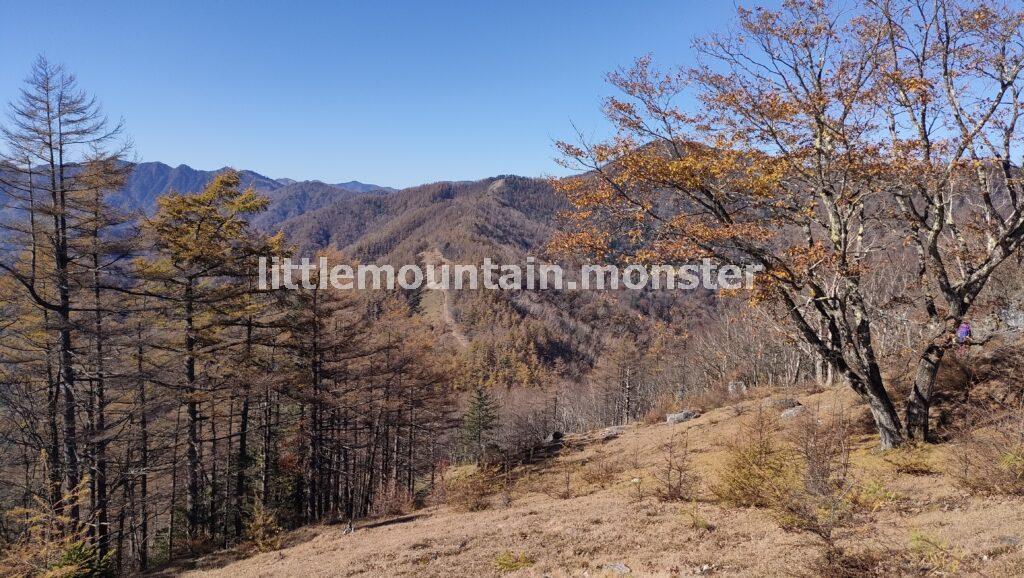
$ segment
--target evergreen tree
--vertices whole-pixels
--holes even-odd
[[[478,385],[474,390],[470,404],[463,418],[463,433],[466,443],[475,460],[479,461],[483,454],[486,445],[499,425],[499,421],[497,404],[490,392],[482,385]]]

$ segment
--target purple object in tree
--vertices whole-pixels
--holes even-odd
[[[956,332],[956,337],[957,343],[963,344],[970,338],[971,334],[971,325],[966,321],[961,323]]]

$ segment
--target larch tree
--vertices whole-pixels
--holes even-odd
[[[82,479],[79,414],[82,400],[76,368],[76,338],[82,332],[79,314],[96,310],[95,305],[84,303],[78,294],[86,282],[79,277],[92,269],[79,241],[90,235],[89,210],[81,204],[99,181],[114,182],[122,173],[121,161],[129,144],[117,145],[122,125],[108,123],[95,99],[79,88],[74,74],[40,56],[34,63],[18,99],[10,104],[9,121],[1,128],[6,147],[0,160],[0,182],[8,208],[15,217],[4,225],[0,271],[14,280],[29,299],[41,310],[54,334],[51,408],[55,407],[58,394],[62,399],[63,456],[59,463],[51,456],[51,471],[59,467],[63,474],[63,490],[71,526],[78,527],[81,507],[75,497]],[[57,416],[50,415],[49,421],[56,424]],[[51,500],[61,492],[51,490]]]
[[[249,284],[244,280],[255,271],[253,260],[273,239],[261,239],[250,231],[247,217],[265,209],[268,200],[251,189],[240,189],[240,176],[234,171],[224,171],[199,193],[170,193],[160,198],[156,214],[144,224],[143,231],[152,244],[152,253],[137,262],[138,275],[149,285],[147,291],[168,305],[168,314],[176,323],[183,370],[178,383],[186,410],[186,473],[187,521],[189,535],[196,538],[204,521],[202,497],[201,431],[201,404],[210,399],[210,376],[205,373],[210,357],[224,345],[217,342],[223,319],[217,317],[244,306],[244,296]]]
[[[414,294],[386,291],[363,293],[333,289],[261,290],[256,280],[259,257],[287,255],[281,236],[260,235],[250,224],[268,201],[243,185],[239,173],[224,170],[198,192],[169,192],[158,199],[155,214],[127,215],[110,204],[137,165],[124,161],[118,126],[107,125],[96,103],[76,88],[74,76],[40,58],[3,126],[0,159],[0,470],[5,480],[0,486],[0,566],[25,575],[43,572],[129,575],[173,559],[202,540],[224,546],[245,539],[250,526],[270,518],[286,527],[337,516],[353,519],[397,510],[428,491],[455,428],[449,369],[433,328],[419,319]]]
[[[71,240],[72,254],[78,256],[73,261],[73,276],[83,309],[92,309],[78,324],[83,340],[89,344],[89,355],[79,355],[83,360],[81,381],[88,384],[89,397],[86,406],[88,443],[86,449],[88,460],[90,504],[93,515],[91,533],[96,541],[98,557],[103,558],[110,551],[109,460],[107,449],[111,436],[108,427],[108,391],[117,372],[110,367],[114,339],[119,331],[119,316],[129,312],[117,306],[112,291],[124,288],[124,280],[131,276],[125,269],[130,263],[134,240],[129,229],[123,227],[129,219],[109,205],[106,198],[124,185],[130,165],[113,158],[89,159],[81,168],[80,187],[71,194],[75,209],[74,229],[79,233]]]

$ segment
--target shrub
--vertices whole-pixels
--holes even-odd
[[[533,559],[524,554],[515,555],[510,551],[506,550],[495,557],[495,567],[501,573],[510,573],[530,566],[534,563]]]
[[[710,532],[715,529],[714,525],[702,515],[700,513],[696,501],[693,501],[690,508],[684,512],[689,519],[691,528],[700,532]]]
[[[871,548],[857,551],[826,554],[812,561],[811,568],[813,575],[834,578],[861,578],[867,576],[894,576],[910,574],[911,568],[907,566],[906,553],[900,550]]]
[[[896,473],[911,475],[929,475],[938,473],[931,461],[931,449],[923,444],[911,443],[888,451],[883,459],[891,465]]]
[[[860,484],[853,495],[854,502],[860,507],[868,510],[874,512],[879,510],[886,505],[894,503],[900,499],[900,495],[891,490],[883,483],[877,480],[869,480]]]
[[[511,506],[513,502],[513,493],[514,481],[509,470],[506,470],[502,476],[500,500],[501,506],[506,508]]]
[[[538,476],[535,480],[534,490],[538,491],[554,499],[569,499],[578,495],[573,486],[573,471],[580,471],[574,464],[566,463],[559,463],[549,471],[550,475]]]
[[[661,445],[662,457],[662,463],[654,475],[657,484],[655,492],[659,499],[663,501],[685,501],[695,499],[698,489],[699,479],[692,466],[689,456],[687,441],[685,437],[673,435],[671,439]]]
[[[633,495],[636,502],[642,502],[644,498],[643,478],[639,477],[631,478],[631,483],[633,491]]]
[[[580,477],[585,483],[599,486],[604,488],[613,483],[617,477],[625,468],[620,460],[614,459],[603,452],[599,451],[580,469]]]
[[[849,521],[852,516],[854,487],[850,474],[850,424],[841,408],[836,408],[829,419],[821,420],[815,412],[806,412],[789,435],[799,459],[798,474],[792,485],[779,494],[779,499],[774,506],[780,523],[785,529],[810,532],[818,537],[826,547],[819,565],[823,567],[835,566],[844,554],[836,544],[836,530]]]
[[[946,544],[942,541],[919,531],[914,531],[910,537],[910,553],[921,564],[931,572],[943,574],[957,574],[962,561],[960,557]]]
[[[713,490],[718,499],[733,505],[747,507],[752,506],[767,507],[777,503],[781,489],[788,486],[787,478],[791,477],[792,468],[791,457],[776,439],[778,424],[776,417],[759,408],[744,427],[739,441],[730,446],[724,467],[718,483]]]
[[[391,516],[407,514],[415,509],[415,497],[410,495],[395,482],[391,482],[384,490],[377,495],[371,509],[371,515],[376,516]]]
[[[958,449],[954,456],[954,475],[961,486],[970,491],[989,494],[1024,495],[1024,404],[996,419],[989,427],[974,430],[970,432],[960,441]]]
[[[58,563],[45,575],[64,578],[112,578],[116,575],[111,554],[100,557],[95,548],[83,541],[79,541],[72,544],[63,551]]]
[[[850,424],[841,408],[835,408],[828,420],[821,420],[817,415],[817,411],[805,413],[790,434],[790,438],[802,462],[804,490],[809,494],[820,496],[831,495],[849,488],[850,458]]]
[[[481,511],[490,507],[490,497],[497,490],[494,474],[488,470],[484,469],[450,482],[446,492],[449,503],[464,511]]]
[[[653,425],[663,423],[667,414],[672,413],[680,408],[680,401],[673,395],[665,394],[661,394],[653,401],[651,409],[643,416],[643,423],[647,425]]]
[[[71,520],[65,513],[72,500],[81,500],[88,482],[84,479],[82,484],[65,498],[57,509],[37,496],[34,507],[16,508],[6,512],[4,523],[17,532],[12,542],[0,544],[0,574],[7,576],[44,576],[80,578],[98,578],[115,575],[110,554],[101,558],[95,548],[88,544],[85,525],[76,531],[70,532]]]
[[[281,530],[275,513],[264,506],[261,502],[257,502],[254,506],[251,516],[248,521],[246,529],[246,537],[251,542],[253,549],[259,552],[266,552],[280,549],[280,540]]]

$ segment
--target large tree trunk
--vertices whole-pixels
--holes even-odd
[[[72,343],[69,311],[69,307],[60,312],[58,318],[61,325],[58,336],[58,344],[60,365],[59,369],[60,383],[64,398],[64,436],[65,474],[67,498],[70,503],[67,511],[71,526],[74,528],[78,526],[80,518],[79,506],[77,494],[81,480],[77,445],[77,401],[74,386],[75,380],[73,366]]]
[[[261,503],[265,506],[270,504],[271,481],[273,469],[272,465],[274,456],[272,445],[273,441],[272,432],[274,411],[273,410],[271,390],[269,384],[264,389],[263,435],[262,446],[261,498]]]
[[[81,480],[77,439],[77,403],[75,387],[74,356],[72,348],[72,331],[70,281],[69,267],[70,261],[68,239],[67,212],[63,151],[60,141],[51,124],[51,130],[47,137],[47,148],[49,156],[49,171],[53,209],[53,234],[55,277],[57,283],[58,301],[56,312],[58,324],[59,378],[64,397],[64,436],[66,489],[70,503],[68,514],[71,526],[77,528],[80,517],[77,491]]]
[[[94,435],[96,511],[95,524],[99,557],[105,556],[109,550],[109,525],[108,507],[106,439],[106,411],[104,343],[105,337],[104,333],[99,272],[100,268],[99,254],[93,252],[93,292],[95,311],[94,327],[95,333],[96,376],[95,387],[95,428]],[[98,244],[98,231],[94,231],[95,240]],[[97,212],[101,202],[97,194]]]
[[[243,530],[243,513],[245,497],[247,490],[247,469],[249,464],[248,447],[248,435],[251,386],[246,375],[246,382],[243,386],[243,394],[241,406],[238,440],[238,445],[236,465],[236,475],[234,493],[234,534],[237,540],[241,538]],[[252,362],[253,325],[251,317],[247,319],[245,355],[246,362]]]
[[[168,558],[173,560],[175,551],[176,517],[178,488],[178,450],[180,439],[180,428],[181,406],[179,405],[176,411],[171,461],[171,488],[168,533]]]
[[[68,267],[69,260],[66,239],[66,219],[64,215],[64,192],[57,192],[54,184],[54,204],[57,208],[54,218],[55,253],[55,263],[58,293],[58,306],[56,312],[58,327],[58,377],[64,400],[64,431],[65,477],[67,497],[69,501],[68,516],[72,527],[77,527],[80,517],[78,500],[76,492],[81,481],[77,437],[77,401],[75,387],[74,356],[72,348],[72,328],[70,290]]]
[[[250,389],[247,383],[244,389],[242,402],[239,428],[234,502],[234,533],[236,538],[241,538],[243,530],[243,520],[245,496],[247,492],[247,469],[249,464],[248,447],[247,441],[248,437],[250,402]]]
[[[946,350],[944,346],[932,343],[926,349],[919,359],[912,389],[908,397],[906,407],[906,435],[908,439],[917,439],[923,441],[927,441],[929,433],[929,412],[937,374]]]
[[[792,297],[781,290],[780,294],[790,307],[790,315],[808,343],[812,344],[833,369],[836,375],[841,376],[854,391],[867,401],[880,438],[881,449],[890,449],[901,445],[904,441],[902,427],[897,411],[886,389],[874,351],[870,324],[861,309],[859,322],[852,337],[857,340],[862,372],[855,371],[838,346],[837,331],[830,322],[828,331],[831,337],[827,342],[821,339],[817,331],[811,327],[801,314]]]
[[[199,418],[198,403],[193,399],[189,399],[186,405],[187,437],[187,480],[186,501],[188,534],[192,538],[196,538],[201,519],[200,513],[201,505],[200,501],[199,436],[198,427]],[[193,396],[195,391],[190,390]]]
[[[139,431],[140,471],[139,481],[140,487],[140,537],[138,557],[139,569],[144,572],[148,567],[148,532],[149,524],[148,481],[149,458],[148,445],[148,425],[146,393],[146,382],[144,378],[143,350],[142,337],[140,328],[138,337],[137,352],[137,363],[136,367],[138,383]]]
[[[209,425],[210,443],[210,457],[208,462],[210,466],[209,483],[209,499],[205,514],[206,518],[208,535],[212,540],[217,534],[218,518],[221,514],[222,506],[218,466],[219,446],[218,435],[216,425],[217,421],[216,402],[214,396],[211,392],[207,421]]]
[[[881,395],[869,388],[865,396],[868,401],[871,413],[880,436],[880,444],[882,449],[890,449],[901,445],[904,440],[897,411],[888,396],[882,390]]]
[[[190,279],[185,290],[185,351],[187,442],[187,523],[189,537],[194,539],[197,535],[200,522],[201,501],[200,503],[199,416],[196,381],[196,363],[195,354],[196,340],[193,323],[193,290],[192,283]]]
[[[58,405],[60,394],[59,383],[53,371],[52,354],[52,344],[47,337],[46,354],[47,390],[47,452],[48,474],[51,506],[58,515],[63,513],[62,491],[61,487],[62,481],[58,411]],[[44,312],[44,325],[49,326],[49,312]]]

